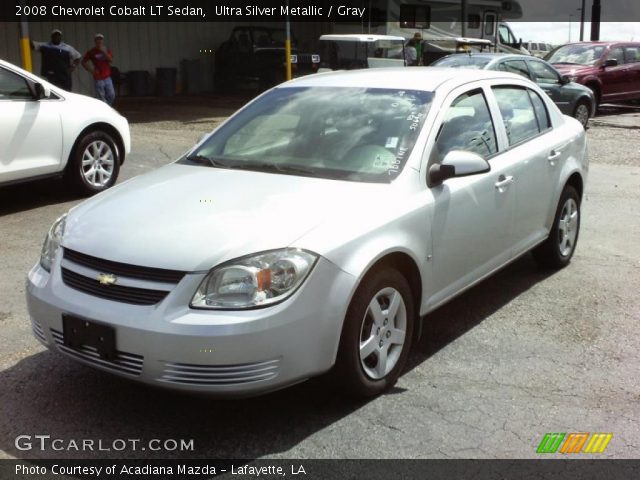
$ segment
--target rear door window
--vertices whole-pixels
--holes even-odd
[[[542,112],[537,113],[528,89],[524,87],[512,86],[497,86],[492,89],[496,97],[505,127],[506,132],[510,146],[518,145],[538,135],[544,129],[544,116]],[[538,116],[540,116],[543,122],[540,126]],[[548,116],[546,124],[548,127]],[[543,103],[542,108],[545,108]]]
[[[625,63],[629,64],[632,63],[636,63],[640,62],[640,47],[636,46],[629,46],[624,48],[624,53]]]

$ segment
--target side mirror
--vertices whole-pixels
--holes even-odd
[[[440,164],[433,164],[429,169],[429,179],[432,185],[437,185],[449,178],[466,176],[489,172],[490,170],[490,164],[483,158],[474,152],[454,150],[448,153]]]
[[[44,85],[40,83],[35,83],[33,87],[34,92],[34,96],[36,100],[41,100],[39,99],[47,98],[50,96],[50,92],[49,88]]]
[[[567,75],[562,75],[560,78],[560,83],[564,85],[565,84],[570,83],[571,81]]]
[[[618,61],[615,59],[609,59],[605,61],[603,65],[603,68],[612,67],[618,66]]]

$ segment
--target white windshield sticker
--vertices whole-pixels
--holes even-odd
[[[387,137],[385,145],[385,148],[390,148],[394,149],[397,147],[399,139],[398,137]]]

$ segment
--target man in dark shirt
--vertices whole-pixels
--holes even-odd
[[[54,29],[51,34],[51,40],[49,43],[39,42],[32,42],[32,48],[41,53],[41,75],[53,84],[65,90],[72,91],[72,78],[71,74],[80,61],[81,56],[79,52],[69,45],[62,42],[62,33],[59,29]]]
[[[96,93],[96,97],[110,105],[112,105],[115,98],[115,93],[111,77],[111,64],[113,57],[111,50],[107,48],[104,43],[104,36],[99,33],[94,36],[95,46],[86,52],[82,60],[82,66],[93,75]],[[91,62],[92,66],[88,64]]]

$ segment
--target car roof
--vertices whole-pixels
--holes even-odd
[[[278,88],[297,87],[316,87],[325,86],[383,88],[434,91],[444,83],[451,83],[451,88],[477,80],[490,79],[502,79],[506,80],[521,79],[521,76],[497,71],[475,70],[465,70],[436,67],[399,67],[397,68],[365,69],[342,71],[338,71],[308,75],[283,84]]]
[[[400,41],[404,42],[405,41],[404,37],[398,36],[384,35],[362,34],[328,34],[320,36],[320,40],[345,41],[369,42],[373,42],[381,40]]]
[[[467,57],[480,58],[493,59],[518,58],[540,60],[539,58],[528,55],[520,54],[498,53],[488,52],[474,53],[472,52],[471,54],[467,53],[455,53],[442,58],[462,57],[463,56]]]
[[[618,41],[594,41],[572,42],[561,46],[574,45],[597,46],[602,46],[622,44],[640,46],[640,42],[634,41],[625,41],[622,40]]]

